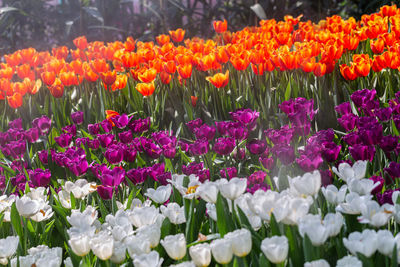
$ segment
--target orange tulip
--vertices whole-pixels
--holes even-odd
[[[353,81],[354,80],[357,78],[357,74],[355,73],[354,66],[350,66],[350,67],[345,64],[341,64],[343,65],[340,65],[340,71],[343,77],[347,80]]]
[[[0,78],[3,78],[11,80],[14,74],[14,72],[13,68],[9,67],[10,66],[6,66],[0,70]]]
[[[315,67],[316,64],[315,59],[313,56],[312,58],[310,58],[304,61],[300,64],[300,66],[303,71],[307,73],[312,72],[314,71]]]
[[[41,77],[45,85],[46,84],[47,86],[51,86],[54,82],[56,78],[56,76],[54,72],[50,72],[46,71],[41,74]]]
[[[369,62],[365,61],[361,61],[359,62],[354,64],[354,69],[356,73],[359,77],[366,77],[369,73],[371,68],[371,64]]]
[[[119,76],[118,74],[115,81],[113,85],[112,83],[111,89],[112,91],[121,90],[125,88],[127,84],[127,75],[123,74],[120,74]]]
[[[130,53],[125,53],[121,55],[121,59],[122,63],[125,68],[131,68],[136,67],[139,65],[140,59],[138,55],[136,53],[132,52]]]
[[[217,33],[222,33],[226,31],[227,29],[227,22],[225,19],[222,21],[213,21],[213,25],[214,29],[216,32]]]
[[[56,78],[55,82],[49,88],[50,93],[54,96],[54,97],[59,98],[63,96],[64,88],[64,86],[59,78]]]
[[[139,73],[138,76],[139,80],[144,83],[148,83],[152,82],[156,78],[157,72],[157,70],[153,68],[145,70],[147,69],[143,70],[145,71]]]
[[[327,70],[327,65],[323,63],[319,62],[317,62],[316,64],[315,62],[315,67],[313,71],[314,75],[318,77],[320,77],[324,75],[325,75],[325,74]]]
[[[32,95],[36,94],[40,89],[42,85],[42,81],[39,79],[37,79],[33,86],[34,87],[29,88],[29,93]]]
[[[162,34],[156,37],[156,39],[157,43],[161,46],[163,46],[165,44],[170,42],[170,36],[163,34]]]
[[[83,63],[84,76],[86,80],[90,82],[94,82],[98,80],[99,76],[96,72],[95,73],[89,65],[90,64],[86,63],[87,62]]]
[[[136,90],[140,93],[145,97],[152,95],[155,89],[154,82],[150,82],[152,83],[138,83],[136,86]]]
[[[99,73],[103,72],[107,72],[109,70],[109,66],[104,58],[100,59],[95,59],[90,62],[90,65],[93,70],[94,71],[99,74]]]
[[[206,80],[213,84],[215,87],[219,88],[224,87],[228,84],[229,80],[229,71],[227,70],[225,74],[221,73],[218,73],[213,76],[206,77]]]
[[[3,100],[5,95],[12,95],[13,93],[13,89],[11,83],[11,81],[7,79],[0,79],[0,86],[1,96],[2,97]]]
[[[180,28],[176,29],[178,30],[173,31],[169,31],[169,35],[170,34],[173,41],[177,43],[181,42],[182,41],[183,41],[185,33],[185,30],[184,30]]]
[[[265,65],[264,67],[265,64],[261,64],[255,65],[257,64],[251,64],[251,68],[252,68],[254,74],[256,75],[260,75],[260,76],[264,74],[265,69]]]
[[[70,68],[74,71],[76,75],[83,75],[83,65],[81,60],[79,59],[75,60],[74,60],[69,63]]]
[[[11,85],[13,92],[17,92],[21,94],[23,96],[28,92],[28,88],[26,83],[20,82],[14,82],[16,83],[12,83]]]
[[[245,70],[249,66],[250,62],[247,56],[247,55],[238,56],[234,55],[232,55],[230,59],[231,64],[233,65],[236,70],[241,71]]]
[[[131,52],[132,51],[136,48],[135,47],[136,41],[132,38],[134,37],[128,36],[124,44],[125,51]]]
[[[216,60],[221,64],[223,64],[229,61],[229,56],[225,48],[221,47],[218,47],[216,53],[215,52],[216,58]]]
[[[164,71],[160,72],[160,79],[163,84],[169,84],[171,80],[172,76],[171,78],[171,75]]]
[[[181,65],[177,67],[177,70],[181,78],[184,79],[190,78],[192,73],[192,64],[187,64],[185,65]]]
[[[174,74],[176,71],[176,65],[174,61],[168,61],[163,63],[163,70],[168,73],[170,74]]]
[[[81,50],[85,50],[86,49],[88,45],[87,40],[85,36],[81,36],[76,38],[73,40],[74,45],[79,49]]]
[[[22,95],[18,92],[16,92],[11,96],[7,96],[7,100],[10,107],[15,109],[21,106],[22,106],[23,99]]]
[[[193,107],[196,107],[197,103],[198,97],[194,96],[191,96],[191,103]]]
[[[102,72],[101,71],[100,76],[105,85],[107,86],[111,85],[115,82],[116,78],[117,75],[115,70],[112,71]]]
[[[4,57],[6,61],[9,66],[14,67],[20,64],[22,60],[22,58],[19,52],[18,51],[10,55],[4,55]]]
[[[119,113],[113,110],[105,110],[106,118],[108,120],[109,120],[114,117],[120,115]]]
[[[36,51],[33,47],[25,49],[20,50],[19,54],[20,54],[22,62],[23,63],[27,64],[31,64],[33,58],[36,53]]]
[[[58,59],[66,59],[68,56],[68,47],[64,46],[60,46],[62,47],[53,48],[52,51],[53,56],[57,58]]]
[[[75,73],[73,72],[68,71],[66,72],[61,72],[59,75],[59,77],[64,86],[67,86],[78,85],[79,83],[78,79]]]
[[[383,38],[379,38],[375,40],[376,41],[371,40],[370,45],[370,47],[373,53],[376,54],[381,54],[383,51],[385,47],[385,42]]]
[[[24,79],[24,78],[28,77],[32,79],[36,78],[35,77],[35,75],[29,64],[24,64],[22,65],[17,67],[17,73],[20,79]]]

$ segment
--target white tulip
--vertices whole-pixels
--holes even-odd
[[[305,262],[304,267],[330,267],[329,263],[325,260],[323,259],[319,259],[321,260],[317,260],[310,262]]]
[[[17,236],[8,236],[7,238],[1,239],[0,240],[0,264],[5,265],[9,264],[8,263],[8,258],[10,258],[16,252],[19,242],[19,237]]]
[[[40,202],[36,200],[32,200],[32,199],[26,196],[22,196],[22,197],[16,200],[16,207],[18,211],[19,214],[24,217],[28,218],[33,215],[37,213],[43,206],[44,208],[44,202]]]
[[[332,204],[337,205],[343,202],[345,199],[346,194],[347,190],[347,185],[343,185],[338,191],[338,189],[335,185],[331,184],[326,187],[322,187],[321,189],[326,201]]]
[[[359,232],[354,232],[349,235],[348,238],[343,238],[343,243],[346,248],[354,255],[358,252],[366,256],[366,257],[370,257],[371,256],[376,252],[378,244],[377,239],[377,234],[374,230],[366,229],[361,233]]]
[[[238,178],[236,177],[229,180],[225,179],[220,179],[219,184],[219,189],[222,195],[223,196],[228,199],[233,200],[237,198],[245,192],[247,187],[247,179],[243,178]]]
[[[68,243],[75,254],[82,257],[83,256],[87,255],[90,251],[90,243],[89,245],[90,237],[85,234],[75,234],[77,235],[72,235],[69,240]]]
[[[199,180],[199,177],[198,177],[193,174],[188,177],[185,175],[181,175],[173,174],[171,179],[167,179],[167,181],[175,187],[184,198],[191,199],[195,197],[195,193],[196,189],[201,183]],[[188,182],[187,186],[183,186],[185,179],[190,179],[189,180],[189,184]]]
[[[261,244],[261,249],[269,261],[276,264],[281,263],[285,261],[287,257],[289,248],[288,239],[284,236],[272,236],[274,237],[264,239]]]
[[[184,261],[186,262],[182,262],[178,264],[171,265],[168,267],[196,267],[196,266],[193,261]]]
[[[352,192],[358,193],[360,195],[369,195],[373,189],[380,185],[380,182],[378,182],[374,183],[374,181],[369,179],[351,179],[347,181],[348,187],[349,185],[349,190]]]
[[[233,257],[233,253],[231,241],[229,239],[223,238],[221,239],[217,239],[212,241],[210,245],[212,253],[213,256],[216,262],[220,264],[227,264],[231,261]]]
[[[296,192],[297,192],[301,195],[314,196],[318,193],[321,187],[321,176],[319,170],[314,170],[316,171],[306,173],[302,176],[295,177],[290,180],[290,185],[291,189],[294,188]]]
[[[175,260],[179,260],[183,258],[186,254],[186,240],[184,234],[180,233],[182,234],[173,235],[169,235],[167,236],[160,242],[162,246],[163,246],[169,257]]]
[[[181,207],[175,202],[170,202],[172,203],[168,203],[167,206],[161,206],[160,209],[163,215],[169,219],[172,224],[181,224],[186,222],[186,220],[183,206]]]
[[[344,223],[344,219],[342,215],[339,213],[327,213],[329,214],[325,215],[323,222],[323,224],[327,229],[329,238],[330,237],[332,237],[338,235]]]
[[[93,192],[96,191],[96,184],[92,182],[93,183],[89,183],[86,179],[79,179],[74,182],[68,181],[65,184],[63,188],[67,193],[72,193],[76,199],[81,199],[88,195],[88,194]]]
[[[119,241],[115,242],[114,243],[114,247],[112,255],[110,259],[110,261],[116,264],[120,264],[125,260],[126,256],[126,248],[125,244]]]
[[[111,235],[104,231],[97,233],[94,237],[93,236],[89,243],[92,251],[99,259],[104,260],[102,261],[107,260],[112,256],[114,248],[114,240]]]
[[[38,210],[40,211],[30,217],[33,221],[39,222],[44,221],[50,219],[53,215],[54,213],[50,205],[45,205],[42,209]]]
[[[356,257],[354,256],[349,255],[342,258],[337,261],[336,267],[361,267],[363,266],[361,261]]]
[[[124,243],[126,246],[129,254],[131,258],[133,258],[137,255],[146,254],[150,252],[151,250],[150,245],[150,241],[148,240],[142,240],[136,236],[127,236],[129,237],[125,238]]]
[[[207,203],[206,206],[207,213],[212,220],[217,221],[217,215],[216,208],[215,204],[209,203]]]
[[[162,221],[164,217],[159,213],[159,209],[153,206],[148,207],[144,206],[145,207],[138,207],[132,208],[134,209],[127,214],[129,214],[129,218],[131,222],[134,226],[138,228],[147,225],[151,225],[156,223],[160,225],[161,225]]]
[[[336,207],[336,211],[347,214],[353,214],[353,215],[362,213],[361,212],[362,207],[367,201],[371,200],[372,196],[371,195],[361,196],[354,192],[349,192],[351,193],[347,194],[345,198],[346,200],[345,202],[341,203]]]
[[[35,257],[31,255],[26,255],[28,256],[23,256],[18,258],[19,262],[19,267],[30,267],[35,266],[36,259]],[[12,267],[16,267],[18,266],[17,262],[17,258],[13,258],[11,261],[11,265]]]
[[[195,264],[197,266],[208,266],[211,262],[211,254],[210,245],[207,243],[202,243],[197,245],[189,247],[189,253],[192,260]]]
[[[153,248],[157,247],[160,241],[161,233],[160,227],[156,224],[151,224],[153,225],[149,225],[143,226],[137,229],[137,231],[136,235],[139,239],[144,240],[148,240],[150,243],[150,247]]]
[[[148,188],[146,193],[144,195],[148,197],[154,201],[155,202],[160,204],[164,203],[169,199],[172,192],[172,186],[169,184],[165,186],[160,186],[155,189],[151,188]]]
[[[385,204],[381,207],[376,201],[372,200],[362,204],[361,207],[361,213],[362,215],[358,217],[360,223],[367,223],[375,227],[380,227],[384,225],[388,222],[388,220],[392,215],[394,211],[394,209],[393,205],[387,204]]]
[[[0,196],[0,213],[3,213],[4,216],[2,221],[9,222],[11,221],[10,216],[11,208],[12,204],[16,201],[17,197],[14,195],[6,196],[8,195],[4,195]]]
[[[366,170],[368,161],[363,161],[359,160],[352,165],[354,166],[351,166],[347,163],[340,163],[338,169],[334,166],[332,169],[338,176],[340,178],[344,181],[346,182],[351,179],[361,179],[365,177]]]
[[[395,244],[395,239],[393,235],[390,231],[386,230],[379,230],[377,233],[378,251],[384,255],[387,256],[392,256],[393,249]]]
[[[251,250],[252,246],[252,242],[251,233],[248,229],[242,228],[228,233],[223,237],[231,242],[233,254],[239,257],[243,257],[249,254]]]
[[[200,185],[199,186],[196,190],[196,196],[198,196],[200,197],[205,201],[209,203],[214,203],[214,205],[217,201],[218,192],[219,192],[217,184],[213,182],[206,181],[206,182]]]
[[[158,253],[155,251],[151,251],[150,253],[146,254],[139,255],[134,258],[133,263],[135,267],[160,267],[163,261],[163,258],[160,258]]]
[[[329,232],[327,228],[322,224],[321,217],[318,215],[312,215],[310,214],[306,216],[299,220],[298,226],[300,235],[304,238],[306,234],[307,235],[314,246],[319,246],[324,244],[328,237]]]
[[[276,202],[280,196],[279,193],[271,190],[264,191],[262,190],[257,190],[252,196],[251,198],[247,199],[248,204],[249,208],[263,220],[269,221],[270,220],[270,216],[272,212],[274,209]]]

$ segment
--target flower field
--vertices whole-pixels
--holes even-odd
[[[394,5],[382,7],[377,13],[362,16],[360,21],[333,16],[316,23],[287,15],[283,21],[262,20],[257,27],[249,27],[237,32],[229,32],[227,20],[214,22],[215,38],[208,40],[199,38],[185,39],[185,30],[177,29],[148,42],[128,38],[125,42],[88,42],[84,36],[74,39],[75,48],[57,47],[50,51],[38,51],[29,47],[4,56],[0,68],[0,130],[0,264],[11,266],[350,266],[398,266],[400,262],[400,147],[399,143],[400,129],[400,9]]]

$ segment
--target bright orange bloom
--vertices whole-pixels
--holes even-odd
[[[10,55],[4,55],[6,61],[9,66],[14,67],[20,64],[22,60],[22,58],[19,52],[19,51],[16,52]]]
[[[319,62],[317,62],[316,64],[315,62],[315,67],[313,71],[314,75],[318,77],[320,77],[324,75],[325,75],[325,74],[327,70],[327,65],[323,63]]]
[[[62,83],[66,86],[78,85],[79,83],[78,79],[75,73],[70,71],[66,71],[68,72],[61,72],[59,75],[59,77]]]
[[[371,67],[370,61],[362,60],[363,61],[355,62],[354,63],[354,69],[356,73],[359,77],[365,77],[369,74]]]
[[[77,75],[83,75],[83,65],[81,60],[79,59],[71,61],[69,65],[75,73]]]
[[[191,103],[193,107],[196,107],[197,103],[198,97],[194,96],[191,96]]]
[[[340,71],[343,77],[347,80],[353,81],[354,80],[357,78],[357,74],[355,73],[354,66],[350,66],[350,67],[345,64],[341,64],[343,65],[340,65]]]
[[[46,71],[41,74],[41,77],[45,85],[50,86],[53,84],[56,78],[56,76],[54,72],[50,72]]]
[[[20,50],[19,54],[20,54],[22,61],[22,63],[29,64],[31,65],[32,61],[33,58],[36,53],[36,50],[33,48],[26,48],[28,49],[24,49]]]
[[[161,71],[163,72],[160,72],[160,79],[163,84],[169,84],[171,80],[172,76],[166,72],[165,71]]]
[[[170,42],[170,36],[163,34],[162,34],[156,37],[156,39],[157,43],[161,46],[163,46],[165,44]]]
[[[17,67],[17,73],[20,79],[23,79],[27,77],[31,78],[33,80],[35,78],[35,74],[31,68],[29,64],[24,64]]]
[[[241,71],[245,70],[249,66],[250,62],[247,55],[243,53],[243,55],[238,55],[240,56],[233,55],[231,56],[230,61],[236,70]]]
[[[105,110],[106,118],[107,120],[111,120],[110,119],[119,115],[120,115],[119,113],[113,110]]]
[[[217,33],[222,33],[226,31],[227,29],[227,22],[225,19],[222,21],[213,21],[213,25],[214,29],[216,32]]]
[[[190,78],[192,73],[192,64],[187,64],[185,65],[179,65],[177,68],[177,70],[181,78],[184,79]]]
[[[229,71],[227,70],[225,74],[221,73],[218,73],[213,76],[206,77],[206,80],[213,84],[215,87],[219,88],[224,87],[228,84],[229,80]]]
[[[157,74],[157,70],[153,68],[145,70],[144,71],[138,74],[138,77],[141,82],[145,83],[149,83],[155,80]]]
[[[23,96],[28,92],[28,88],[26,83],[20,82],[14,82],[16,83],[12,83],[11,85],[13,92],[17,92],[21,94]]]
[[[36,94],[40,89],[42,85],[42,81],[39,79],[37,79],[33,86],[29,88],[29,91],[28,92],[32,95]]]
[[[0,78],[11,79],[12,79],[13,75],[14,75],[14,71],[13,68],[9,67],[10,66],[6,66],[1,69],[0,70]]]
[[[66,59],[68,56],[68,48],[65,46],[60,46],[62,47],[53,48],[52,51],[53,56],[57,58],[58,59]]]
[[[73,40],[74,45],[79,49],[81,50],[85,50],[86,49],[88,45],[87,40],[85,36],[81,36],[76,38]]]
[[[127,84],[127,79],[128,79],[127,75],[123,74],[120,74],[119,76],[118,74],[115,81],[113,85],[112,83],[111,89],[112,91],[121,90],[125,88]]]
[[[12,95],[13,93],[13,89],[11,85],[11,81],[7,79],[0,79],[0,99],[4,99],[4,96],[7,95]]]
[[[100,59],[91,60],[90,65],[93,70],[94,71],[99,74],[99,73],[103,72],[107,72],[109,70],[109,66],[104,58]]]
[[[229,61],[229,56],[225,48],[221,47],[218,47],[218,49],[215,54],[216,54],[216,60],[221,64],[223,64]]]
[[[170,34],[173,41],[177,43],[181,42],[182,41],[183,41],[185,33],[185,30],[184,30],[180,28],[179,28],[174,31],[169,31],[169,35]]]
[[[112,71],[102,72],[101,71],[100,76],[105,85],[107,86],[111,85],[115,82],[116,78],[117,75],[115,70]]]
[[[314,71],[316,63],[315,57],[311,57],[313,58],[310,58],[304,61],[300,64],[301,69],[305,72],[307,73],[312,72]]]
[[[370,47],[373,53],[376,54],[381,54],[383,51],[385,47],[385,42],[383,38],[379,38],[375,40],[376,41],[371,40],[370,45]]]
[[[388,6],[389,5],[385,5],[380,8],[380,12],[384,17],[388,16],[392,16],[396,15],[397,7],[398,6],[394,5]]]
[[[174,74],[176,71],[176,65],[174,61],[167,61],[169,62],[164,62],[163,65],[163,70],[168,73],[170,74]]]
[[[255,75],[263,75],[265,70],[265,64],[251,64],[251,67]]]
[[[145,97],[152,95],[155,89],[154,82],[150,82],[152,83],[138,83],[136,86],[136,90],[140,93]]]
[[[357,48],[359,44],[360,39],[358,37],[346,36],[343,38],[344,44],[344,46],[346,49],[351,51],[357,49]]]
[[[140,59],[138,55],[136,53],[132,52],[130,53],[125,53],[121,55],[121,60],[125,68],[131,68],[136,67],[139,65]]]
[[[21,106],[22,106],[23,99],[22,95],[18,92],[16,92],[11,96],[7,96],[7,100],[10,107],[15,109]]]
[[[62,97],[64,90],[64,86],[59,78],[56,78],[55,82],[49,88],[50,93],[55,97],[58,98]]]
[[[125,50],[129,52],[133,51],[135,48],[136,41],[132,38],[134,37],[129,36],[129,38],[128,36],[124,44],[124,46]]]
[[[84,76],[87,81],[92,82],[96,82],[99,77],[99,76],[96,72],[95,73],[87,62],[84,62],[83,64]]]

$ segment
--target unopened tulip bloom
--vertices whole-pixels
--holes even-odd
[[[168,203],[167,206],[161,206],[160,208],[163,215],[169,219],[172,224],[181,224],[186,222],[186,220],[184,212],[184,208],[183,206],[181,207],[175,202],[171,202],[173,203]]]
[[[162,246],[163,246],[169,257],[175,260],[179,260],[183,258],[186,254],[186,240],[184,234],[180,233],[182,234],[173,235],[169,235],[167,236],[160,242]]]
[[[346,182],[350,179],[354,178],[355,179],[361,179],[365,177],[366,169],[368,161],[363,161],[359,160],[352,165],[354,166],[351,166],[347,163],[341,163],[338,168],[337,170],[335,166],[331,169],[338,175],[339,178]]]
[[[327,202],[331,203],[332,204],[337,205],[343,202],[345,198],[347,190],[347,185],[343,185],[338,191],[338,189],[335,185],[331,184],[326,187],[322,187],[321,190]]]
[[[306,195],[312,196],[316,195],[321,187],[321,176],[318,170],[313,171],[315,172],[310,173],[310,172],[306,173],[302,176],[296,177],[291,180],[291,187],[295,187],[294,188],[298,193]]]
[[[212,241],[210,245],[212,253],[213,256],[216,262],[220,264],[227,264],[232,261],[233,255],[231,240],[224,238],[220,239],[217,239]]]
[[[243,257],[249,254],[251,250],[252,246],[252,242],[251,233],[248,229],[242,228],[229,233],[224,236],[224,238],[230,241],[232,245],[232,250],[234,254],[235,255],[239,257]]]
[[[393,248],[395,244],[395,239],[393,235],[390,231],[386,230],[379,230],[377,233],[378,251],[384,255],[387,256],[391,256],[393,252]]]
[[[305,262],[304,267],[330,267],[329,263],[325,260],[323,259],[319,259],[321,260],[317,260],[309,262]]]
[[[75,234],[77,235],[72,235],[68,242],[73,252],[77,255],[82,257],[86,255],[90,252],[90,245],[89,243],[90,239],[88,235],[84,234]]]
[[[137,228],[137,233],[136,235],[139,239],[144,240],[148,240],[150,243],[150,247],[153,248],[157,247],[160,241],[161,233],[160,227],[155,223],[156,224],[147,225],[143,226],[138,229]]]
[[[272,236],[274,237],[264,239],[261,244],[261,249],[265,255],[268,259],[270,261],[275,264],[281,263],[285,261],[287,257],[289,248],[288,239],[284,236]]]
[[[155,206],[151,206],[149,207],[135,207],[129,214],[129,218],[131,222],[134,226],[138,228],[146,225],[150,225],[156,223],[161,223],[163,218],[163,217],[159,212],[158,208],[153,207]]]
[[[207,202],[216,204],[215,203],[217,202],[218,191],[219,192],[217,184],[213,182],[206,181],[206,182],[200,185],[196,190],[196,195],[200,197]]]
[[[234,200],[244,193],[247,187],[247,180],[244,178],[237,178],[235,177],[228,181],[227,179],[220,179],[219,187],[220,193],[221,191],[222,196],[231,200]]]
[[[150,198],[155,202],[161,204],[166,202],[169,198],[171,194],[172,190],[172,186],[169,184],[165,186],[160,186],[156,188],[158,189],[148,188],[146,193],[144,195]]]
[[[327,228],[323,225],[321,221],[321,217],[318,215],[313,215],[309,214],[299,220],[298,226],[300,235],[301,235],[304,239],[306,234],[307,235],[314,246],[320,246],[324,244],[328,237],[329,232]]]
[[[371,257],[376,251],[378,246],[377,238],[377,234],[374,230],[366,229],[362,232],[353,232],[347,237],[349,238],[343,238],[343,243],[346,248],[353,254],[356,255],[357,253],[358,252],[362,254],[367,257]]]
[[[103,231],[95,235],[90,241],[90,245],[91,249],[96,256],[100,259],[104,261],[109,259],[112,256],[114,248],[114,240],[111,235],[110,235],[106,232]]]
[[[323,221],[323,225],[327,228],[328,234],[331,237],[336,236],[340,232],[342,225],[343,227],[344,220],[343,215],[342,217],[341,213],[329,213],[326,215],[325,216]]]
[[[151,251],[150,244],[149,240],[142,240],[136,236],[129,236],[124,239],[124,244],[125,244],[129,254],[131,258],[135,258],[138,255],[140,255],[148,253]]]
[[[143,254],[135,257],[133,261],[134,266],[137,267],[161,267],[162,261],[163,263],[163,258],[160,258],[158,252],[154,251],[151,251],[151,252],[147,254]]]
[[[336,267],[362,267],[363,265],[361,261],[356,257],[354,256],[348,255],[338,260],[336,264]]]
[[[8,258],[10,258],[16,252],[18,245],[19,241],[19,237],[17,236],[8,236],[7,238],[1,239],[0,240],[0,264],[7,265],[8,263]]]

